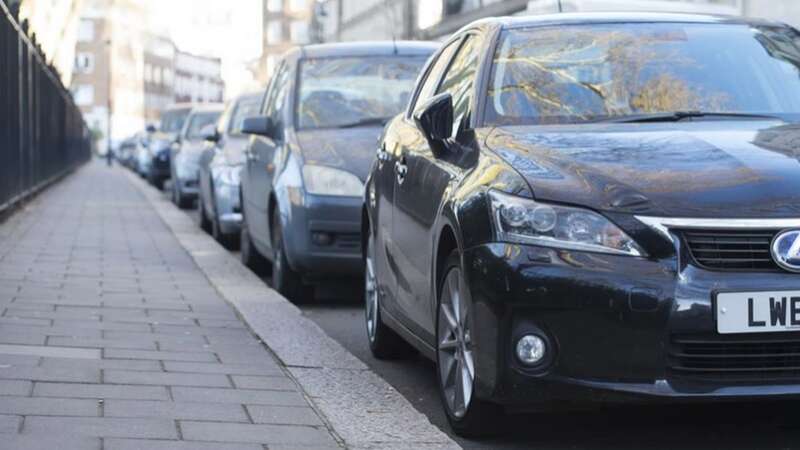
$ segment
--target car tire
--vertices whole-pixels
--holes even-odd
[[[212,227],[211,222],[208,217],[205,207],[205,202],[201,193],[198,198],[197,206],[196,210],[197,216],[197,221],[200,228],[207,233],[212,233]]]
[[[243,219],[240,231],[240,258],[242,263],[258,275],[264,275],[268,273],[269,264],[267,260],[254,245],[250,236],[249,229],[246,220]]]
[[[273,213],[271,225],[272,237],[272,243],[274,254],[272,266],[272,285],[275,290],[295,304],[308,302],[307,292],[304,288],[301,275],[292,269],[288,261],[285,250],[284,245],[283,233],[279,210],[276,207]]]
[[[382,321],[380,307],[380,296],[374,262],[374,236],[369,232],[364,261],[365,267],[364,293],[365,305],[365,324],[370,351],[375,358],[382,360],[387,360],[403,358],[414,354],[414,349],[393,330]]]
[[[161,178],[151,173],[147,175],[147,177],[150,184],[154,187],[159,190],[163,190],[164,182],[163,178]]]
[[[477,353],[472,350],[471,338],[472,322],[471,306],[466,296],[462,294],[467,288],[464,283],[459,251],[451,252],[446,261],[438,292],[436,320],[436,372],[441,401],[451,427],[458,436],[472,438],[492,436],[498,432],[504,412],[500,406],[475,397],[474,390],[476,375],[474,359]]]
[[[210,232],[213,238],[227,249],[232,250],[237,250],[240,245],[240,235],[223,233],[219,221],[219,217],[215,208],[210,221]]]
[[[180,209],[187,209],[191,207],[191,200],[187,197],[180,191],[179,182],[176,178],[172,183],[173,189],[173,203]]]

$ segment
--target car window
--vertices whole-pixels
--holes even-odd
[[[277,77],[278,74],[282,73],[286,63],[282,61],[274,72],[270,78],[263,103],[261,106],[261,115],[267,115],[273,98],[275,94],[275,89]]]
[[[785,114],[800,114],[800,35],[789,27],[737,24],[635,23],[631,24],[612,24],[574,25],[507,30],[502,36],[495,52],[493,68],[489,84],[484,123],[496,125],[574,123],[648,114],[693,111],[724,113]]]
[[[417,106],[433,96],[439,84],[442,73],[446,68],[459,44],[461,40],[457,39],[446,46],[439,54],[437,59],[430,67],[420,88],[415,101],[411,109],[412,113]]]
[[[453,136],[457,133],[462,124],[466,125],[466,121],[470,116],[474,82],[479,63],[479,50],[481,39],[478,35],[470,34],[465,40],[447,71],[441,85],[437,91],[437,94],[446,92],[452,94],[454,113],[454,125]]]
[[[173,110],[165,112],[161,117],[160,131],[167,133],[177,133],[181,131],[185,123],[185,122],[191,111],[190,109],[182,109],[178,110]]]
[[[237,103],[234,110],[231,115],[231,119],[228,128],[228,132],[232,135],[239,136],[243,134],[241,132],[243,123],[246,118],[258,115],[260,104],[260,97],[256,96],[252,96],[243,98]]]
[[[376,56],[308,58],[302,61],[300,67],[300,83],[298,91],[297,121],[299,129],[333,128],[374,124],[379,124],[401,112],[407,105],[416,79],[427,58],[421,55]]]
[[[271,97],[267,102],[265,109],[266,114],[271,120],[275,128],[274,138],[279,141],[283,139],[285,122],[284,118],[286,105],[288,98],[290,75],[289,64],[283,64],[274,77],[273,86],[271,86]]]
[[[201,139],[204,137],[203,132],[207,127],[215,125],[219,119],[221,112],[200,112],[190,116],[188,127],[186,133],[186,137],[189,139]]]

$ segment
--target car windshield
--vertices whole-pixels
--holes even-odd
[[[186,134],[188,139],[200,139],[204,138],[204,132],[209,126],[213,126],[218,120],[221,114],[220,112],[200,112],[192,115],[190,121]]]
[[[513,29],[505,31],[497,47],[487,97],[484,121],[486,125],[544,124],[574,123],[680,111],[788,115],[800,114],[800,35],[789,27],[732,24],[642,23],[638,24],[603,24]]]
[[[418,73],[427,58],[423,56],[373,56],[363,57],[310,58],[302,60],[297,112],[297,129],[332,128],[373,124],[379,124],[400,112],[406,105]]]
[[[243,134],[241,133],[243,122],[246,118],[255,116],[259,114],[259,108],[261,104],[261,96],[252,96],[250,97],[246,97],[240,100],[237,104],[231,120],[228,131],[232,135],[239,136]]]
[[[160,131],[167,133],[178,133],[183,127],[186,119],[191,111],[190,109],[182,109],[180,110],[174,110],[165,112],[161,118]]]

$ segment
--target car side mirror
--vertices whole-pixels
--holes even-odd
[[[244,119],[241,131],[245,134],[257,135],[272,138],[274,137],[275,128],[271,119],[266,116],[256,116]]]
[[[446,140],[452,137],[454,117],[452,96],[448,93],[443,93],[435,96],[422,103],[413,113],[413,119],[428,141],[432,145],[440,145]]]
[[[216,127],[212,127],[203,130],[202,135],[204,140],[213,143],[218,143],[221,137]]]

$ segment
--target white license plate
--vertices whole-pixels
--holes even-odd
[[[716,307],[717,331],[722,334],[739,333],[756,333],[800,330],[800,291],[773,291],[771,292],[742,292],[718,293],[716,297]]]

